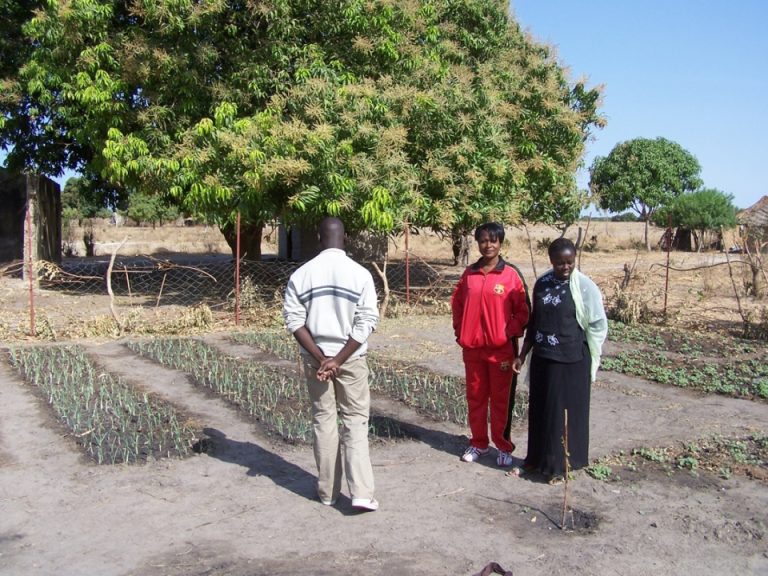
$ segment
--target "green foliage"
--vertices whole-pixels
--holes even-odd
[[[111,216],[112,212],[110,208],[120,205],[122,202],[118,191],[113,187],[106,185],[99,181],[82,177],[72,177],[67,180],[61,193],[62,211],[62,216],[67,218],[80,220],[97,217],[102,218]]]
[[[650,461],[660,463],[667,462],[669,458],[667,448],[661,448],[656,449],[650,448],[638,448],[632,450],[632,455],[636,455]]]
[[[643,220],[648,221],[656,209],[670,203],[675,197],[698,188],[701,183],[699,176],[701,169],[696,158],[676,143],[663,138],[651,139],[638,138],[617,144],[607,157],[596,157],[590,169],[590,189],[602,209],[618,212],[631,209]]]
[[[265,367],[261,362],[251,362],[229,356],[201,341],[190,339],[158,339],[149,341],[127,343],[131,350],[172,368],[185,371],[191,375],[193,384],[209,389],[245,411],[288,441],[311,441],[312,431],[312,419],[309,400],[304,381],[295,374],[289,374],[282,370]],[[397,422],[388,417],[373,416],[369,424],[369,433],[379,438],[399,438],[406,435]],[[270,333],[276,343],[280,337]],[[293,350],[295,356],[296,348],[294,343]]]
[[[698,458],[689,455],[687,456],[682,456],[677,459],[677,463],[678,468],[690,470],[691,472],[695,472],[699,466]]]
[[[61,216],[62,222],[69,222],[75,220],[79,220],[83,218],[82,214],[76,207],[68,206],[63,206]]]
[[[189,455],[196,433],[184,422],[180,421],[179,415],[171,405],[153,397],[98,369],[79,346],[20,348],[11,350],[11,362],[28,382],[40,390],[62,423],[67,426],[87,454],[99,463],[135,463],[155,458]]]
[[[311,437],[311,417],[309,413],[309,401],[305,386],[298,378],[263,366],[255,362],[246,362],[221,353],[202,341],[190,339],[157,339],[127,343],[130,349],[163,365],[188,372],[191,376],[193,384],[211,390],[247,412],[288,440],[308,441]]]
[[[671,220],[672,227],[682,227],[694,231],[699,250],[708,232],[718,232],[722,229],[733,228],[737,223],[736,218],[737,208],[732,204],[733,196],[716,189],[705,188],[689,193],[685,193],[679,196],[655,213],[653,220],[659,226],[666,227]]]
[[[609,480],[613,471],[611,467],[604,463],[599,462],[594,464],[587,467],[586,470],[587,474],[594,478],[598,480],[605,481]]]
[[[603,356],[601,364],[602,369],[634,375],[656,382],[732,396],[768,399],[768,355],[759,352],[761,348],[748,341],[720,335],[694,335],[671,330],[661,331],[654,326],[630,325],[611,321],[609,328],[609,338],[614,341],[632,344],[632,349]]]
[[[761,478],[768,458],[768,438],[762,431],[745,436],[728,438],[716,435],[670,446],[655,448],[636,448],[627,456],[622,450],[617,454],[604,457],[588,468],[587,473],[599,479],[607,479],[601,477],[610,463],[614,468],[621,467],[631,471],[661,469],[670,475],[676,470],[696,475],[705,471],[713,473],[726,480],[736,473],[755,479]],[[619,477],[614,475],[612,481]]]
[[[467,409],[465,399],[466,387],[463,379],[439,374],[410,365],[406,367],[375,355],[369,355],[368,360],[371,371],[371,389],[397,399],[424,412],[434,419],[464,424],[466,420]],[[299,351],[294,339],[284,331],[261,331],[233,334],[233,341],[256,346],[287,360],[294,360]],[[524,418],[527,410],[527,397],[520,395],[516,400],[513,418]]]
[[[614,222],[634,222],[638,221],[638,216],[632,212],[625,212],[613,216],[609,219]]]
[[[484,219],[513,223],[521,218],[550,223],[573,221],[585,200],[573,181],[589,133],[604,122],[597,114],[599,91],[570,81],[547,47],[532,42],[507,15],[507,3],[499,0],[372,1],[310,2],[295,0],[236,3],[230,0],[196,2],[170,0],[124,3],[107,0],[86,0],[71,3],[47,2],[38,12],[18,11],[13,15],[25,34],[10,41],[12,45],[35,47],[3,68],[7,90],[0,102],[0,144],[12,146],[9,162],[57,175],[65,166],[105,178],[116,189],[150,195],[169,192],[187,212],[225,227],[239,209],[245,221],[257,225],[277,217],[288,222],[313,222],[325,214],[340,215],[353,227],[390,231],[407,222],[440,230],[469,229]]]
[[[141,193],[137,193],[130,196],[128,202],[127,216],[139,224],[144,223],[149,223],[153,225],[174,220],[179,217],[179,211],[177,207],[164,201],[163,199],[156,195],[149,195]]]

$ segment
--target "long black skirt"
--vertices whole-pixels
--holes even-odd
[[[587,350],[582,359],[575,363],[558,363],[531,354],[530,375],[528,449],[525,464],[527,468],[537,470],[546,476],[564,475],[565,471],[564,428],[564,413],[567,408],[568,416],[568,435],[569,467],[573,470],[585,467],[588,463],[590,394],[591,388],[591,358]]]

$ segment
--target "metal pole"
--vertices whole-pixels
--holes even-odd
[[[236,219],[236,253],[235,276],[235,325],[239,327],[240,305],[240,244],[241,222],[241,213],[238,211]]]
[[[30,205],[30,200],[28,200],[27,205],[26,221],[27,253],[27,273],[29,280],[29,295],[30,317],[30,334],[33,338],[36,334],[35,317],[34,292],[34,285],[33,270],[34,272],[32,245],[32,237],[33,233],[31,219],[31,213],[32,209]]]
[[[670,254],[672,242],[671,217],[671,214],[668,214],[668,225],[666,233],[667,239],[667,245],[665,281],[664,302],[663,314],[666,319],[667,313],[667,307],[668,289],[669,281],[670,259]]]
[[[405,250],[406,264],[405,273],[406,295],[406,303],[410,305],[410,261],[409,230],[409,226],[408,222],[405,222]]]

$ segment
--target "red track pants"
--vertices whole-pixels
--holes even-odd
[[[513,452],[515,445],[504,435],[509,415],[509,403],[513,373],[511,367],[512,359],[498,361],[469,359],[465,357],[466,387],[469,426],[472,434],[471,445],[480,449],[485,449],[489,446],[488,425],[488,414],[490,402],[490,420],[491,438],[497,449],[507,452]]]

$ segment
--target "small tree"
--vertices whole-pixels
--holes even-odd
[[[618,212],[631,209],[645,222],[645,247],[650,250],[648,225],[656,209],[668,204],[679,195],[696,189],[702,184],[699,176],[701,169],[697,159],[678,144],[663,138],[651,139],[638,138],[617,144],[607,157],[596,157],[590,169],[590,189],[602,209]]]
[[[138,224],[145,223],[151,223],[154,229],[156,224],[165,222],[176,219],[179,215],[179,211],[177,207],[165,201],[160,196],[140,193],[135,193],[129,197],[127,215]]]
[[[706,234],[714,234],[718,236],[723,228],[733,228],[736,224],[736,207],[732,204],[733,196],[716,189],[704,188],[691,193],[682,194],[668,205],[656,212],[654,222],[660,226],[666,226],[671,219],[672,226],[690,229],[694,236],[695,250],[701,251],[706,242]]]
[[[90,218],[107,218],[112,215],[112,211],[119,203],[119,198],[116,190],[102,182],[84,177],[72,177],[67,180],[61,193],[62,211],[63,220],[74,219],[80,221]]]

